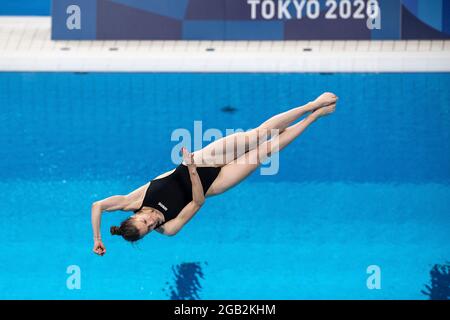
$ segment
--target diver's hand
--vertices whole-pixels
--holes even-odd
[[[94,245],[93,252],[97,254],[98,255],[102,256],[106,253],[106,249],[104,245],[101,240],[96,240]]]
[[[196,166],[194,162],[194,154],[187,151],[187,150],[184,146],[181,151],[182,151],[183,159],[184,163],[191,169],[195,169],[196,167]]]

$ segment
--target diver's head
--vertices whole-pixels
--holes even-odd
[[[110,227],[110,231],[112,235],[120,235],[126,240],[131,242],[135,242],[139,240],[152,231],[158,225],[158,220],[155,214],[152,214],[152,211],[145,211],[141,210],[121,223],[120,227],[114,226]]]

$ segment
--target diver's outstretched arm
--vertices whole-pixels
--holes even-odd
[[[130,211],[139,209],[140,205],[145,194],[145,191],[148,186],[148,184],[139,188],[127,195],[119,195],[113,196],[99,201],[93,202],[91,210],[91,220],[94,238],[94,246],[93,250],[95,254],[103,255],[106,253],[106,249],[102,241],[100,229],[101,225],[101,218],[103,212],[109,212],[121,210],[124,211]]]
[[[129,201],[126,196],[113,196],[103,200],[97,201],[92,204],[91,213],[91,220],[94,238],[94,245],[93,252],[99,255],[103,255],[106,253],[106,249],[102,241],[101,236],[101,223],[102,213],[105,211],[112,211],[123,210],[129,205]]]

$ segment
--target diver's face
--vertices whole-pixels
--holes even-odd
[[[134,224],[139,231],[139,232],[141,236],[142,237],[146,235],[154,229],[157,223],[156,221],[150,214],[146,213],[138,213],[133,216],[132,217]]]

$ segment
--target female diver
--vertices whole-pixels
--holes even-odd
[[[198,212],[205,202],[205,198],[223,193],[242,181],[273,153],[280,151],[300,135],[310,125],[321,117],[334,112],[338,98],[333,93],[324,93],[315,100],[306,104],[275,116],[263,123],[259,127],[246,132],[235,133],[217,140],[200,150],[192,153],[183,148],[183,163],[173,170],[163,174],[127,195],[117,195],[93,203],[91,217],[94,236],[94,253],[102,256],[106,253],[106,249],[101,239],[100,230],[102,212],[121,211],[134,211],[133,215],[121,223],[120,227],[114,226],[110,228],[111,235],[120,235],[126,240],[133,242],[142,238],[153,230],[168,236],[175,235]],[[305,114],[309,114],[305,118],[297,123],[293,123]]]

